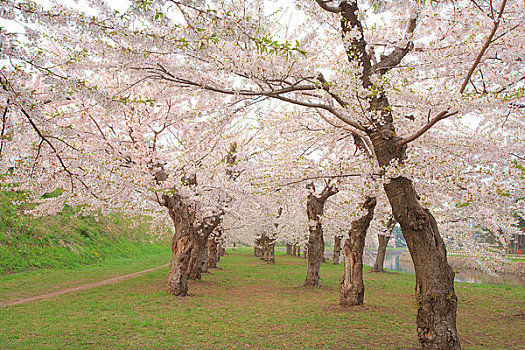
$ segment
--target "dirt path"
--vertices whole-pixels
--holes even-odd
[[[22,304],[38,300],[50,299],[51,298],[68,293],[89,289],[101,286],[115,284],[129,278],[134,278],[144,274],[158,269],[163,268],[168,266],[168,264],[164,264],[164,265],[147,269],[129,274],[115,277],[100,281],[85,284],[56,291],[48,293],[38,295],[26,298],[18,298],[9,300],[5,302],[0,302],[0,306],[9,306]]]

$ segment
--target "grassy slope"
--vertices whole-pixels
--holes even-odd
[[[305,260],[278,255],[276,265],[267,265],[252,256],[247,249],[229,253],[220,263],[221,269],[205,275],[203,282],[190,282],[190,296],[185,298],[169,296],[165,291],[167,269],[161,269],[122,283],[64,295],[51,300],[0,308],[0,348],[63,349],[91,349],[95,348],[116,349],[293,349],[408,349],[417,347],[415,329],[414,275],[401,274],[365,274],[367,291],[365,306],[347,309],[338,307],[338,280],[343,267],[324,263],[321,269],[323,287],[311,290],[300,288],[305,276]],[[523,323],[525,314],[525,289],[516,287],[477,285],[457,283],[456,288],[459,299],[458,327],[464,349],[520,349],[525,343]],[[41,281],[48,271],[36,271],[31,273],[0,277],[0,298],[13,297],[21,284],[27,289],[26,295],[71,283],[68,275],[62,280],[56,274],[53,286],[41,287]],[[168,260],[169,252],[165,251],[148,259],[136,260],[134,270],[150,267],[154,262],[160,265]],[[130,272],[129,262],[123,261],[112,265],[106,271],[107,276]],[[92,271],[93,267],[83,267],[77,275],[78,279],[92,275],[103,279],[105,270]]]
[[[153,253],[162,249],[158,244],[151,244],[152,238],[148,233],[149,225],[138,218],[132,218],[115,214],[95,217],[78,215],[71,207],[67,207],[58,215],[36,218],[25,217],[20,215],[20,205],[13,204],[12,200],[24,202],[23,195],[12,192],[0,192],[0,274],[7,274],[41,268],[61,268],[92,264],[122,257]],[[166,246],[166,241],[160,243]]]

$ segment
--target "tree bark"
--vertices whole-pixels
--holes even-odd
[[[323,214],[325,204],[327,199],[338,192],[336,187],[328,183],[319,196],[315,196],[315,188],[312,182],[306,187],[311,191],[307,198],[307,212],[309,229],[308,250],[308,267],[304,287],[314,287],[319,285],[319,275],[320,265],[324,258],[324,242],[322,225],[320,215]]]
[[[215,228],[220,224],[221,220],[222,213],[216,215],[204,218],[198,227],[195,228],[195,233],[193,245],[190,258],[190,262],[188,268],[188,278],[195,280],[201,280],[202,260],[204,256],[203,252],[206,248],[206,245],[209,237]]]
[[[363,305],[365,289],[363,279],[363,262],[362,257],[365,244],[366,233],[373,218],[376,201],[376,197],[368,197],[365,201],[362,207],[367,212],[363,216],[353,222],[349,231],[349,238],[345,240],[343,249],[344,263],[345,267],[343,276],[340,283],[340,305],[344,306]]]
[[[321,260],[322,262],[322,251],[321,246],[322,242],[321,238],[323,234],[322,227],[320,222],[314,222],[309,228],[310,233],[308,243],[308,266],[306,278],[304,286],[310,287],[319,286],[319,281],[320,275],[319,275]],[[306,247],[304,253],[306,258]]]
[[[388,243],[391,237],[392,231],[397,223],[393,217],[394,216],[390,216],[384,226],[384,233],[378,233],[378,246],[376,258],[373,268],[368,271],[372,273],[377,272],[382,272],[384,271],[383,267],[387,249]]]
[[[174,224],[175,232],[171,242],[172,256],[169,268],[168,281],[168,292],[177,296],[186,296],[188,289],[188,270],[195,233],[194,232],[193,222],[196,214],[190,210],[189,206],[185,203],[180,195],[176,194],[172,196],[163,196],[164,203]]]
[[[202,253],[205,247],[207,238],[202,234],[196,234],[190,255],[190,261],[188,265],[188,278],[194,280],[201,280]]]
[[[334,238],[334,242],[333,259],[333,263],[334,265],[338,265],[340,263],[341,249],[341,243],[342,237],[338,235],[335,235]]]
[[[435,220],[430,211],[421,206],[411,180],[402,176],[391,178],[389,183],[383,185],[390,203],[394,217],[399,222],[413,261],[416,274],[416,297],[418,306],[417,325],[418,336],[422,349],[461,349],[456,327],[457,298],[454,289],[454,273],[447,261],[446,250]],[[414,44],[409,42],[405,48],[397,48],[375,65],[375,70],[367,51],[367,44],[362,25],[358,16],[359,10],[357,1],[342,1],[336,9],[319,2],[324,8],[341,14],[341,25],[346,49],[349,61],[360,65],[362,86],[370,91],[367,96],[363,96],[369,104],[367,111],[372,117],[372,125],[365,128],[366,133],[372,142],[373,152],[380,166],[385,168],[394,163],[403,163],[406,157],[406,143],[401,143],[402,138],[397,136],[392,113],[392,108],[382,87],[374,84],[373,74],[381,75],[390,69],[398,65]],[[416,27],[415,18],[411,23],[408,30],[412,32]],[[377,69],[381,66],[388,67],[387,69]]]
[[[201,273],[208,273],[208,257],[209,241],[209,237],[206,241],[204,248],[201,253],[202,254],[201,263]]]
[[[386,253],[387,246],[391,236],[387,236],[383,234],[378,234],[378,241],[379,241],[376,258],[374,265],[370,272],[382,272],[384,271],[383,267]]]
[[[268,255],[267,262],[270,263],[275,263],[275,240],[271,240],[268,245]]]
[[[297,255],[297,245],[299,244],[295,243],[294,242],[292,249],[292,255],[295,256]]]
[[[208,249],[208,268],[217,268],[217,263],[218,257],[217,246],[216,237],[213,235],[211,235],[208,241],[209,242]]]
[[[292,244],[290,243],[286,243],[286,255],[292,255]]]
[[[418,201],[418,197],[413,187],[412,181],[404,177],[398,177],[385,184],[384,187],[392,207],[395,219],[399,222],[413,260],[416,276],[416,299],[418,308],[417,317],[417,328],[418,336],[422,349],[460,349],[460,345],[456,327],[457,298],[454,288],[454,272],[448,263],[445,245],[439,233],[436,221],[429,210],[423,208]]]
[[[423,208],[411,180],[405,177],[401,176],[391,179],[384,187],[392,209],[394,218],[400,225],[414,264],[416,279],[416,299],[418,307],[417,318],[417,329],[419,341],[422,349],[461,349],[456,326],[457,298],[454,288],[454,272],[448,263],[445,245],[440,235],[436,221],[428,209]],[[384,123],[384,129],[370,135],[380,165],[385,166],[393,160],[402,161],[405,157],[405,146],[398,146],[399,137],[395,136],[395,130],[392,123]],[[381,96],[379,100],[386,100],[386,96]]]

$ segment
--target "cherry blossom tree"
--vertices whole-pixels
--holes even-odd
[[[62,137],[62,141],[51,139],[51,127],[73,134],[63,109],[56,116],[42,111],[65,103],[77,96],[94,106],[108,108],[114,100],[148,104],[151,88],[165,96],[192,96],[183,110],[208,109],[218,97],[233,110],[245,110],[255,103],[271,99],[294,106],[282,108],[284,113],[301,117],[287,123],[315,131],[311,142],[321,142],[334,153],[346,147],[366,155],[354,173],[377,178],[387,196],[395,220],[400,224],[416,269],[417,328],[420,344],[424,349],[460,348],[455,324],[457,304],[453,283],[454,274],[447,262],[445,244],[439,232],[438,223],[447,226],[447,234],[468,239],[471,235],[457,235],[466,226],[485,227],[505,243],[505,235],[513,231],[514,215],[523,211],[521,178],[524,158],[522,105],[523,101],[523,7],[519,1],[437,3],[297,0],[293,7],[283,8],[297,19],[293,27],[285,27],[275,19],[265,1],[235,2],[136,1],[124,13],[116,13],[106,3],[96,4],[94,14],[58,5],[45,10],[32,3],[2,4],[5,17],[25,23],[38,23],[40,29],[27,25],[24,39],[3,30],[3,60],[11,60],[10,68],[2,71],[3,98],[6,106],[3,120],[2,153],[13,165],[6,165],[2,172],[17,171],[11,179],[29,178],[31,159],[54,159],[53,170],[44,174],[68,174],[69,188],[84,188],[83,194],[120,193],[127,172],[109,173],[111,190],[92,191],[100,181],[89,183],[85,166],[72,167],[65,157],[77,145]],[[7,140],[22,124],[36,142],[36,147],[22,138],[10,144]],[[126,151],[113,158],[117,164],[125,163],[129,152],[146,152],[128,140]],[[35,89],[37,72],[45,78],[44,88]],[[323,153],[316,156],[333,163],[334,158]],[[110,76],[118,85],[100,82]],[[83,151],[99,161],[107,158]],[[255,114],[251,117],[264,121],[265,115]],[[45,38],[54,44],[38,45]],[[47,53],[61,51],[55,58]],[[14,152],[22,145],[25,152]],[[19,154],[30,154],[23,161]],[[130,178],[137,176],[130,167]],[[44,189],[45,180],[37,183]]]

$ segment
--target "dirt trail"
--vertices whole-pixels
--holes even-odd
[[[8,306],[17,305],[34,301],[39,300],[49,299],[63,294],[89,289],[101,286],[115,284],[129,278],[134,278],[146,273],[162,268],[167,267],[168,263],[163,265],[132,273],[125,275],[115,277],[100,281],[85,284],[56,291],[48,293],[38,295],[26,298],[18,298],[9,300],[5,302],[0,301],[0,306]]]

